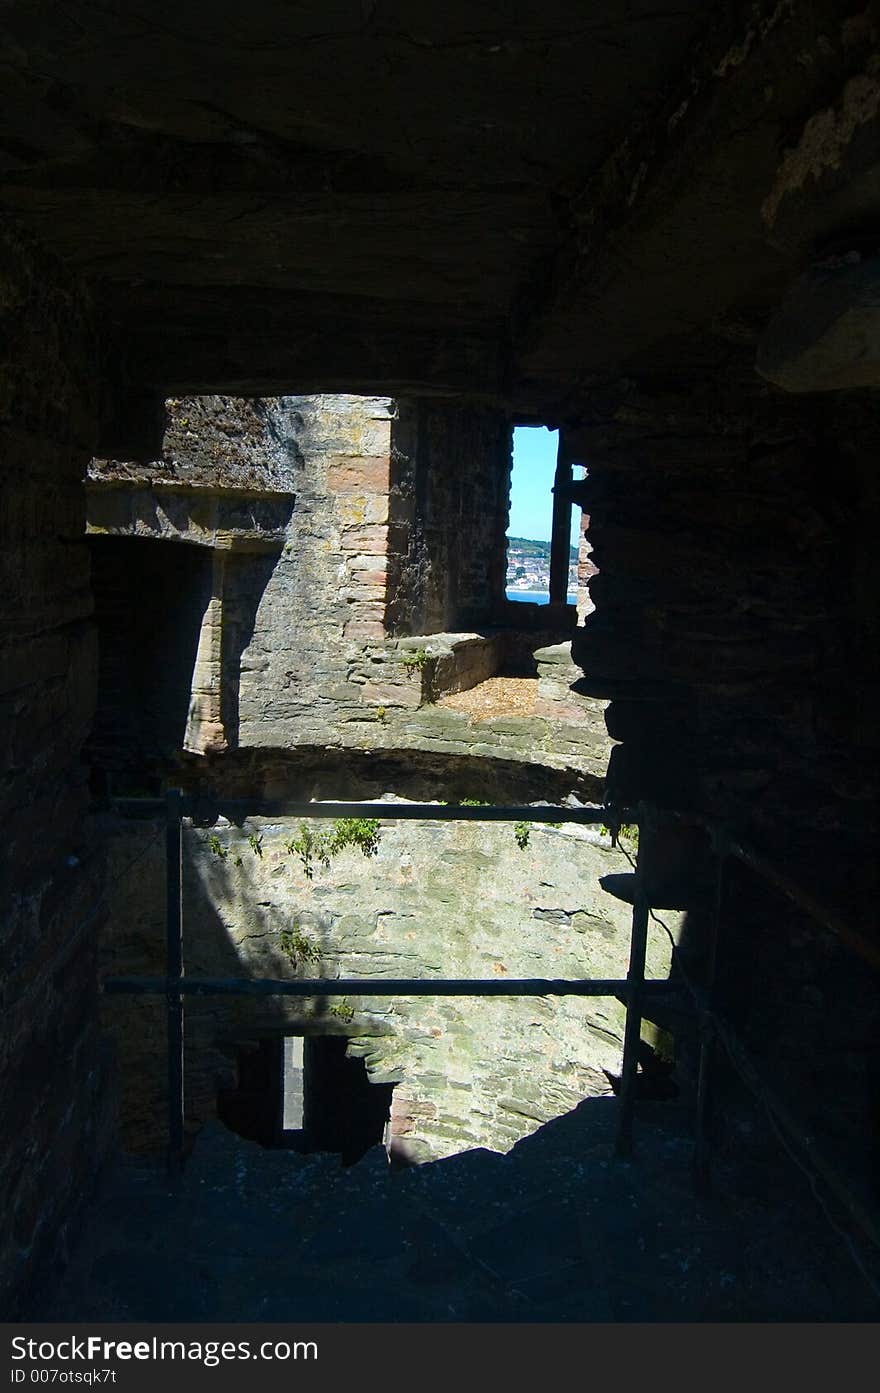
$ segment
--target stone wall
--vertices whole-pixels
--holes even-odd
[[[497,411],[424,401],[400,401],[392,437],[393,457],[389,543],[388,627],[393,634],[425,634],[476,628],[495,621],[504,597],[512,429],[506,417]]]
[[[303,447],[295,486],[297,499],[285,546],[258,606],[251,639],[242,658],[239,740],[240,745],[308,743],[317,731],[375,719],[375,710],[414,705],[419,682],[407,681],[406,648],[386,641],[387,634],[426,636],[456,632],[461,620],[487,623],[502,587],[509,431],[499,413],[374,399],[314,398],[310,433]]]
[[[100,667],[98,711],[88,757],[104,772],[143,769],[184,749],[203,753],[224,748],[237,735],[241,653],[253,630],[254,616],[265,583],[285,542],[294,503],[293,494],[265,489],[198,485],[174,480],[125,476],[133,467],[102,466],[93,460],[87,487],[87,533],[93,560],[92,579],[99,633]],[[266,467],[273,464],[267,441]]]
[[[634,389],[603,419],[582,431],[590,478],[576,487],[589,514],[597,573],[590,585],[596,609],[576,635],[572,654],[589,676],[582,686],[611,696],[610,730],[624,745],[611,760],[615,788],[626,801],[644,795],[678,807],[696,806],[732,821],[769,847],[784,824],[788,841],[841,829],[862,842],[873,790],[875,739],[857,712],[874,703],[876,610],[867,599],[875,564],[867,537],[876,514],[876,486],[867,462],[877,433],[876,410],[851,403],[838,422],[827,402],[799,401],[732,375],[725,386],[692,387],[686,395]],[[855,909],[868,886],[862,883],[852,898]],[[821,876],[821,861],[804,869]]]
[[[195,566],[205,567],[190,553],[204,547],[211,576],[203,598],[201,627],[189,658],[189,693],[182,698],[190,714],[178,734],[176,749],[213,750],[257,743],[295,743],[302,717],[321,717],[340,692],[357,702],[358,687],[346,685],[348,656],[384,633],[387,526],[393,404],[389,399],[311,396],[248,400],[222,397],[170,399],[162,457],[146,465],[107,460],[92,460],[89,482],[89,528],[102,577],[112,556],[119,556],[118,574],[99,587],[99,610],[105,639],[99,744],[112,765],[137,763],[137,750],[113,749],[108,736],[132,694],[115,692],[109,668],[139,673],[139,682],[168,690],[170,676],[149,630],[176,621],[162,594]],[[121,591],[134,611],[132,625],[118,623]],[[167,755],[168,739],[148,754]],[[177,634],[170,650],[176,653],[184,639]]]
[[[89,478],[104,482],[127,480],[142,485],[146,477],[160,486],[248,489],[259,491],[285,492],[291,489],[302,450],[303,435],[308,433],[313,403],[321,398],[301,397],[240,397],[205,395],[168,398],[164,404],[164,428],[161,441],[161,455],[146,464],[106,458],[91,459]]]
[[[393,404],[386,399],[331,397],[310,399],[299,447],[293,485],[296,501],[284,547],[270,573],[244,567],[240,568],[238,596],[230,589],[227,612],[248,636],[241,653],[238,730],[234,740],[240,745],[286,745],[303,723],[321,723],[339,700],[352,695],[347,683],[347,655],[360,652],[365,641],[384,637],[387,554],[388,492]]]
[[[595,609],[590,590],[590,583],[597,570],[592,557],[593,549],[589,534],[590,518],[586,511],[580,510],[580,533],[578,550],[577,573],[578,580],[577,593],[577,603],[578,623],[583,624],[586,619]]]
[[[581,672],[571,662],[569,644],[535,650],[534,662],[541,677],[531,683],[520,711],[477,714],[458,709],[445,698],[498,669],[483,666],[485,641],[479,635],[440,635],[366,645],[349,657],[347,682],[338,682],[326,699],[282,722],[256,721],[241,742],[241,749],[324,747],[379,752],[423,751],[439,756],[502,759],[567,771],[588,777],[593,797],[600,800],[612,744],[605,725],[605,703],[571,689]],[[507,635],[499,633],[489,648],[496,656],[505,651]],[[473,648],[481,655],[468,662]],[[435,672],[445,685],[435,686]]]
[[[80,753],[93,713],[97,655],[93,625],[82,479],[97,430],[97,353],[88,300],[57,266],[9,227],[0,229],[0,426],[3,464],[0,702],[4,763],[2,785],[3,823],[2,1033],[0,1037],[0,1095],[3,1099],[0,1156],[0,1291],[15,1293],[57,1241],[58,1231],[87,1191],[106,1144],[107,1098],[97,1027],[96,946],[103,867],[99,850],[83,833],[88,791]]]
[[[597,573],[590,586],[596,609],[576,635],[572,654],[589,675],[579,687],[613,698],[606,718],[616,746],[609,769],[610,794],[624,803],[646,798],[667,807],[699,810],[728,824],[843,922],[845,934],[836,937],[749,872],[731,871],[722,930],[721,971],[726,1008],[775,1085],[832,1154],[842,1150],[847,1173],[876,1174],[880,1155],[877,902],[877,734],[877,614],[877,482],[870,460],[879,441],[876,405],[866,396],[797,400],[731,371],[725,380],[682,392],[635,386],[605,405],[581,434],[590,477],[578,488],[590,521]],[[694,906],[685,940],[694,973],[703,971],[705,916]]]
[[[504,671],[537,673],[536,650],[559,631],[515,627],[525,607],[501,603],[506,626],[493,628],[503,581],[510,433],[503,415],[475,408],[346,396],[315,396],[268,399],[172,398],[162,458],[147,465],[94,460],[87,486],[102,655],[100,709],[90,755],[104,771],[155,770],[176,751],[330,747],[373,750],[423,749],[439,754],[508,757],[604,779],[609,745],[603,722],[604,705],[570,690],[577,673],[565,652],[565,683],[556,659],[552,699],[548,688],[520,714],[490,713],[478,721],[442,705],[443,699]],[[463,615],[484,624],[480,632],[437,629]]]
[[[300,854],[287,845],[301,835],[301,822],[250,819],[240,828],[222,822],[185,833],[185,958],[189,975],[431,977],[625,976],[631,909],[602,890],[598,877],[628,869],[626,860],[597,831],[532,824],[525,848],[518,846],[512,825],[394,822],[392,801],[374,857],[350,847],[334,856],[328,869],[313,860],[309,879]],[[604,1070],[620,1072],[623,1007],[614,999],[298,998],[214,998],[187,999],[187,1119],[191,1131],[215,1113],[217,1092],[231,1082],[237,1048],[262,1037],[293,1033],[345,1035],[374,1082],[394,1082],[393,1147],[402,1159],[422,1160],[482,1145],[504,1151],[542,1123],[573,1108],[582,1098],[611,1092]],[[160,972],[163,943],[163,853],[154,831],[129,824],[118,828],[112,845],[114,867],[141,855],[137,885],[116,876],[104,950],[105,971]],[[165,1012],[161,1002],[105,999],[105,1011],[122,1058],[124,1135],[130,1147],[148,1150],[162,1146]],[[669,944],[660,929],[652,925],[648,975],[666,977]],[[284,932],[297,934],[299,949],[285,951]],[[315,834],[328,825],[311,822]]]

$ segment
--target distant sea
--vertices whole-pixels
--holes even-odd
[[[549,593],[545,591],[533,592],[519,589],[506,589],[507,600],[527,602],[538,604],[549,604]],[[569,604],[577,604],[577,594],[569,593],[567,599]]]

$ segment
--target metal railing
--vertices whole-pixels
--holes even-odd
[[[168,1064],[168,1160],[171,1171],[181,1168],[184,1150],[184,1014],[186,997],[216,995],[325,997],[351,994],[361,996],[530,997],[553,996],[614,997],[623,1001],[626,1009],[623,1058],[618,1096],[616,1151],[619,1156],[630,1156],[642,1009],[646,994],[669,990],[667,980],[645,981],[645,967],[649,911],[644,876],[637,859],[628,972],[624,979],[404,979],[348,978],[326,979],[209,978],[186,976],[184,963],[182,882],[184,817],[207,823],[221,815],[241,823],[248,817],[296,817],[312,819],[375,818],[390,820],[559,823],[586,826],[606,825],[612,815],[603,807],[457,805],[453,804],[323,803],[277,800],[205,798],[170,790],[163,799],[113,799],[119,814],[151,819],[164,812],[166,849],[166,965],[163,977],[127,976],[105,978],[102,988],[106,993],[165,996]],[[641,828],[650,820],[650,811],[642,805],[636,811],[616,810],[614,822],[637,822]]]
[[[108,994],[164,995],[167,1014],[169,1168],[179,1170],[184,1154],[184,1010],[187,996],[357,996],[530,997],[551,996],[616,997],[626,1008],[615,1145],[618,1157],[632,1155],[639,1044],[645,1004],[670,991],[670,980],[645,980],[648,927],[652,913],[642,852],[649,833],[660,817],[700,826],[710,834],[714,863],[714,882],[709,919],[705,981],[696,985],[683,969],[673,942],[673,960],[693,1001],[700,1034],[694,1129],[694,1176],[698,1191],[707,1187],[709,1167],[708,1127],[714,1064],[719,1043],[744,1082],[769,1111],[785,1147],[809,1177],[815,1193],[817,1177],[834,1194],[858,1229],[875,1244],[880,1246],[880,1226],[835,1168],[824,1160],[806,1131],[764,1084],[738,1036],[717,1013],[717,984],[726,861],[734,858],[751,868],[873,967],[880,967],[880,950],[763,857],[707,818],[659,811],[643,802],[634,809],[595,807],[305,802],[192,796],[171,789],[163,799],[113,799],[113,807],[124,816],[153,819],[164,813],[167,867],[166,890],[166,969],[163,977],[127,976],[105,978],[102,989]],[[639,827],[639,850],[634,865],[632,925],[627,976],[619,979],[419,979],[355,978],[319,979],[209,978],[184,974],[182,887],[183,819],[189,815],[199,825],[208,825],[221,815],[239,824],[249,817],[297,817],[318,820],[358,817],[400,821],[524,822],[617,827],[634,823]]]

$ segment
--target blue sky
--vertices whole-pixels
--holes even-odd
[[[551,431],[544,427],[515,427],[513,434],[513,467],[511,489],[510,518],[507,535],[543,541],[550,541],[552,515],[552,493],[558,444],[558,431]],[[580,519],[580,508],[572,507],[572,545],[578,545]]]

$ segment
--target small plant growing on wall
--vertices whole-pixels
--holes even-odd
[[[434,681],[437,662],[437,657],[431,655],[424,647],[413,650],[399,650],[400,660],[404,670],[411,679],[417,672],[422,674],[420,685],[421,689],[420,697],[421,703],[430,704],[435,700]]]
[[[281,949],[287,956],[294,967],[320,962],[321,957],[320,950],[313,940],[304,933],[298,925],[293,925],[291,929],[281,931],[279,942]]]
[[[428,662],[429,656],[426,649],[420,648],[416,650],[406,650],[401,655],[401,661],[404,667],[412,672],[424,669]]]
[[[331,855],[343,850],[348,845],[360,850],[365,857],[371,857],[377,854],[380,837],[380,824],[378,819],[357,818],[336,819],[331,833],[329,851]]]
[[[354,1017],[355,1013],[353,1006],[347,997],[343,997],[338,1003],[334,1003],[329,1009],[329,1014],[335,1017],[345,1024],[350,1024]]]
[[[252,833],[248,835],[247,841],[255,855],[261,859],[263,855],[262,847],[263,839],[263,834]]]
[[[621,847],[624,851],[628,850],[634,854],[638,852],[639,840],[639,829],[637,824],[621,824],[617,826],[608,826],[603,824],[599,829],[602,834],[610,837],[613,845]]]
[[[529,844],[531,832],[531,823],[524,821],[514,824],[514,836],[517,844],[520,850],[525,850]],[[542,826],[557,829],[563,828],[564,823],[557,821],[550,821],[539,824]]]
[[[303,822],[298,837],[291,839],[284,844],[289,854],[299,856],[306,879],[313,879],[316,862],[328,869],[330,862],[326,847],[326,834],[316,833]]]
[[[380,824],[377,819],[357,818],[336,819],[329,833],[312,831],[305,823],[301,824],[299,836],[285,843],[288,853],[299,857],[304,873],[309,880],[313,879],[316,865],[328,869],[333,856],[350,846],[359,850],[366,858],[377,854],[380,837]]]
[[[229,853],[228,848],[224,846],[216,834],[211,834],[208,838],[207,846],[211,854],[222,860],[227,860]]]

